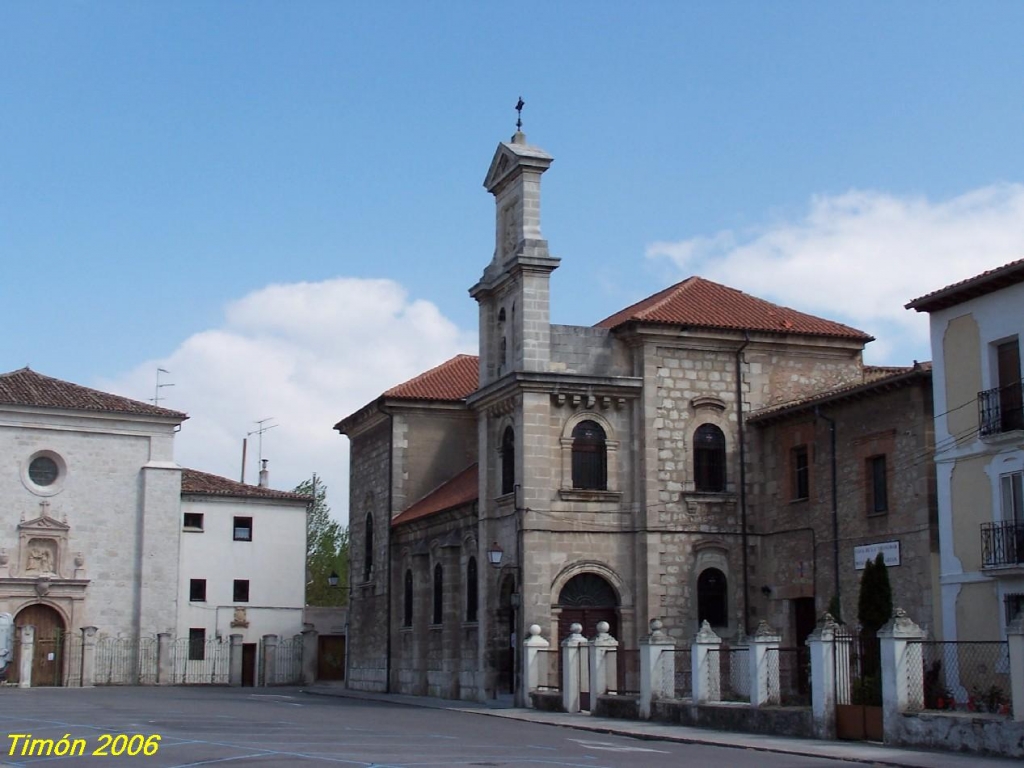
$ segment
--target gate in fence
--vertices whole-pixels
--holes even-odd
[[[883,741],[881,665],[880,641],[871,633],[856,633],[845,627],[840,627],[835,635],[834,652],[836,683],[836,732],[839,739]]]
[[[172,682],[176,684],[216,684],[225,685],[229,683],[230,640],[222,638],[207,639],[191,637],[172,640],[171,651]]]

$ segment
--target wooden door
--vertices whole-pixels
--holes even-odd
[[[318,661],[317,680],[334,680],[339,681],[345,679],[346,636],[342,635],[319,635],[318,640]]]
[[[18,613],[15,619],[15,627],[35,626],[34,652],[31,683],[32,687],[59,686],[63,683],[63,664],[62,651],[65,628],[63,620],[58,611],[48,605],[36,604],[27,607]],[[11,682],[18,681],[20,666],[20,643],[16,637],[13,664],[13,668],[8,678]]]
[[[257,647],[257,643],[245,643],[242,647],[242,687],[254,687],[256,683]]]

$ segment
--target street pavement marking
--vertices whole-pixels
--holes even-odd
[[[668,751],[636,746],[630,746],[618,745],[612,742],[607,742],[577,739],[568,739],[568,741],[575,742],[581,746],[590,749],[615,752],[641,752],[669,754]]]

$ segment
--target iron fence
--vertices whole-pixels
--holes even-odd
[[[880,642],[872,633],[856,633],[845,627],[840,627],[836,633],[834,647],[834,656],[836,675],[836,703],[840,705],[859,705],[880,706],[882,702]]]
[[[708,649],[708,689],[713,691],[717,686],[720,701],[750,702],[749,648],[743,647],[732,648],[722,645],[721,649]],[[717,666],[718,680],[713,679]]]
[[[692,699],[692,679],[691,648],[666,648],[661,651],[655,664],[655,674],[661,681],[660,689],[671,691],[671,699]],[[671,680],[667,679],[671,668]]]
[[[560,649],[542,649],[537,651],[537,663],[538,669],[536,690],[544,691],[561,691],[560,660]]]
[[[277,645],[275,657],[275,672],[274,679],[269,683],[276,685],[289,685],[301,683],[302,673],[302,662],[303,640],[301,634],[289,639],[280,639]]]
[[[96,685],[123,685],[154,684],[156,680],[157,654],[157,637],[101,637],[96,640],[94,681]]]
[[[767,649],[765,659],[769,682],[778,681],[778,687],[768,691],[769,702],[786,706],[811,706],[810,677],[810,654],[808,647],[780,647]]]
[[[917,687],[915,675],[908,691],[910,702],[923,705],[923,709],[985,713],[1010,716],[1011,712],[1008,644],[1004,641],[913,641],[908,644],[908,653],[914,661],[919,658],[922,672],[921,687]]]
[[[228,639],[216,638],[203,641],[192,638],[179,638],[171,642],[171,655],[172,681],[177,684],[229,684],[229,667],[230,643]]]
[[[639,650],[619,648],[605,652],[606,665],[615,664],[615,681],[609,681],[608,693],[623,695],[640,695],[640,654]]]

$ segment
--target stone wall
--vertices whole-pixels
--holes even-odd
[[[929,628],[934,628],[932,575],[938,547],[935,520],[932,405],[929,379],[925,377],[897,389],[865,393],[859,398],[820,404],[820,412],[836,421],[837,482],[842,618],[854,624],[861,571],[854,567],[854,553],[857,546],[897,541],[900,545],[900,565],[889,568],[894,602]],[[815,596],[815,615],[823,613],[835,591],[832,507],[831,448],[828,422],[807,409],[762,425],[751,425],[751,445],[758,459],[750,476],[749,511],[758,532],[752,598],[759,614],[783,632],[785,644],[797,642],[791,600]],[[887,511],[874,511],[869,458],[884,454],[887,472]],[[794,497],[794,448],[807,446],[809,495],[804,500]],[[769,587],[770,596],[762,595],[761,586]]]
[[[652,705],[651,719],[655,721],[686,726],[728,731],[753,733],[800,738],[815,738],[811,708],[783,707],[764,707],[754,708],[744,705],[694,705],[688,702],[676,701],[654,701]]]
[[[922,713],[911,715],[900,715],[892,742],[901,746],[918,747],[948,751],[969,752],[994,756],[1024,758],[1024,722],[1018,722],[996,715],[983,715],[963,713]]]
[[[631,376],[631,361],[628,349],[606,329],[580,326],[551,325],[551,357],[550,370],[554,372],[606,376]]]

